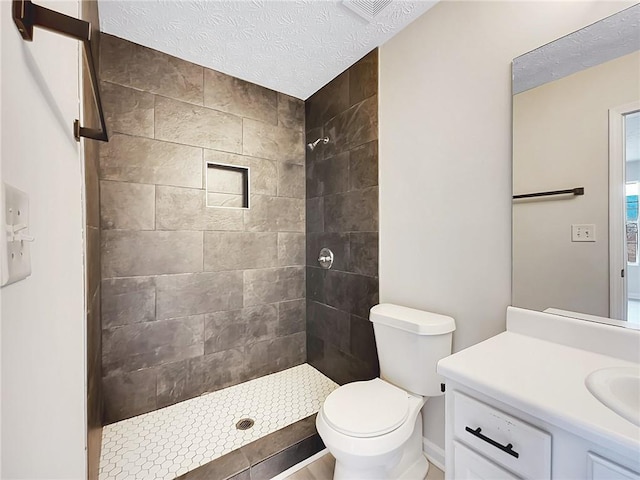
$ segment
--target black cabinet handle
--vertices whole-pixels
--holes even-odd
[[[481,433],[481,428],[479,427],[474,430],[467,426],[466,425],[465,430],[480,439],[503,451],[516,458],[519,458],[519,454],[511,448],[514,446],[510,443],[505,446],[500,444],[494,440],[486,436]]]

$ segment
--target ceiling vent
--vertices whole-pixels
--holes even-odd
[[[372,22],[385,8],[391,4],[392,0],[343,0],[343,5],[368,22]]]

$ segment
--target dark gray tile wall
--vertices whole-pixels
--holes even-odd
[[[306,141],[311,142],[326,134],[331,141],[306,154],[306,244],[307,350],[308,362],[338,383],[369,379],[380,374],[372,325],[368,320],[369,309],[378,302],[378,130],[377,85],[378,55],[374,50],[311,97],[306,102]],[[321,270],[316,262],[321,247],[329,247],[335,254],[332,270]]]
[[[102,227],[102,384],[104,391],[104,421],[109,423],[160,408],[194,396],[297,365],[306,360],[304,102],[109,35],[102,35],[100,74],[110,141],[100,147],[99,166],[101,206],[90,209],[96,230]],[[251,208],[247,210],[206,207],[206,161],[250,167]]]

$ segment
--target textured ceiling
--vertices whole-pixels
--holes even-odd
[[[99,0],[99,6],[102,31],[131,41],[302,99],[307,98],[371,50],[382,44],[434,5],[438,1],[393,1],[370,23],[359,17],[339,1],[319,0],[240,0],[232,1],[200,0]]]
[[[593,66],[601,64],[640,49],[640,3],[622,11],[516,58],[513,62],[513,95],[564,77]]]

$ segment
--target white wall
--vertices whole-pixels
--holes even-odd
[[[460,350],[504,330],[505,309],[511,298],[511,60],[517,56],[620,10],[633,2],[522,2],[446,1],[437,5],[380,48],[379,135],[380,157],[380,300],[452,315],[457,320],[457,330],[454,335],[454,350]],[[442,448],[444,444],[444,403],[442,397],[429,400],[425,407],[425,438]]]
[[[2,476],[2,417],[1,413],[2,409],[2,353],[2,293],[0,289],[0,479]],[[2,76],[0,73],[0,186],[3,179],[1,166],[2,162],[2,119]],[[5,8],[0,8],[0,25],[3,25],[3,19],[5,15]],[[3,65],[2,60],[2,36],[0,33],[0,67]],[[0,208],[2,208],[1,204]]]
[[[2,123],[1,166],[3,180],[30,195],[31,234],[37,239],[32,247],[32,276],[23,281],[1,289],[2,473],[2,479],[85,479],[85,335],[83,257],[82,169],[78,145],[72,136],[72,122],[79,115],[78,101],[79,53],[77,41],[37,29],[33,43],[25,43],[18,34],[10,15],[11,2],[1,1],[0,35],[2,39],[1,68]],[[36,3],[78,17],[78,1]]]

